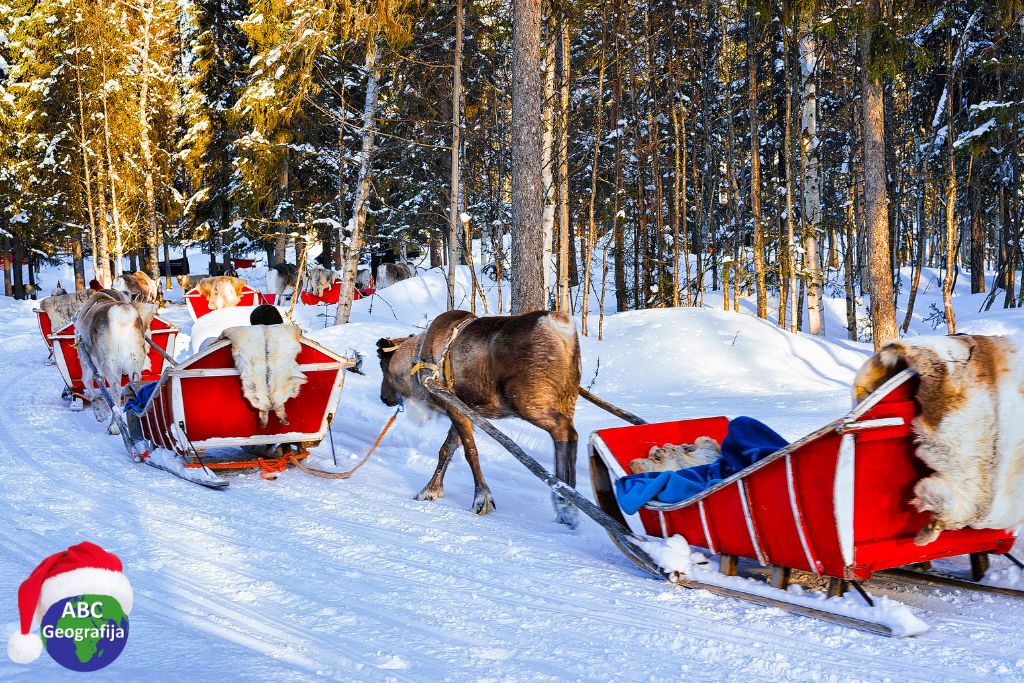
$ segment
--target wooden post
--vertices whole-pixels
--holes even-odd
[[[788,587],[791,579],[791,568],[778,566],[772,566],[771,571],[770,586],[784,590]]]
[[[727,576],[736,576],[738,572],[738,556],[723,553],[720,555],[719,568],[720,573]]]

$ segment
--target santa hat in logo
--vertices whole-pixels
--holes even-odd
[[[46,558],[19,587],[18,598],[20,629],[11,636],[8,642],[8,654],[11,660],[20,664],[27,664],[38,658],[42,649],[41,637],[31,632],[33,624],[39,622],[51,606],[64,599],[86,594],[111,596],[119,602],[125,614],[129,614],[132,608],[133,596],[130,584],[122,572],[122,564],[118,557],[89,542],[83,542]]]

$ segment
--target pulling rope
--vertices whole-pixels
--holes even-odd
[[[365,456],[350,470],[343,472],[334,473],[316,469],[305,466],[296,458],[293,455],[289,461],[299,470],[312,476],[328,479],[345,479],[349,478],[367,462],[379,446],[386,434],[394,424],[398,416],[403,410],[401,403],[388,421]]]

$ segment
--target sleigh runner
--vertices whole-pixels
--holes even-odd
[[[729,420],[719,417],[607,429],[594,432],[590,442],[590,462],[595,499],[605,513],[639,534],[667,538],[680,534],[689,544],[719,555],[719,574],[700,569],[674,578],[680,583],[889,635],[910,635],[923,629],[886,620],[876,624],[872,613],[849,615],[849,608],[829,613],[822,601],[808,606],[785,592],[795,569],[826,579],[829,595],[840,596],[849,584],[861,591],[860,582],[879,572],[960,555],[969,555],[974,559],[1011,551],[1017,530],[965,528],[943,532],[934,542],[918,546],[913,542],[930,517],[910,506],[915,483],[931,471],[918,459],[911,424],[920,409],[914,398],[918,377],[906,369],[881,386],[850,413],[680,503],[649,502],[635,515],[625,515],[616,497],[614,481],[627,475],[630,461],[646,456],[651,447],[669,443],[691,443],[703,435],[722,442]],[[770,586],[755,586],[736,576],[739,558],[745,558],[771,570]]]
[[[242,375],[232,355],[231,342],[226,339],[217,341],[201,352],[165,371],[157,383],[145,388],[137,400],[141,404],[128,419],[133,438],[145,443],[148,454],[161,450],[173,456],[183,468],[205,470],[257,468],[266,479],[284,469],[289,462],[306,457],[310,448],[317,445],[326,435],[334,418],[344,382],[345,371],[353,362],[302,336],[296,366],[306,379],[298,393],[284,404],[285,420],[270,412],[264,425],[258,412],[243,396]],[[223,459],[222,449],[234,449],[227,460]],[[210,486],[208,479],[198,481]],[[238,457],[238,449],[246,452]]]
[[[83,380],[83,370],[75,339],[75,323],[71,322],[59,330],[48,335],[53,351],[56,366],[66,385],[65,395],[73,400],[73,408],[80,408],[88,399],[85,394],[86,387]],[[161,317],[155,316],[149,326],[147,334],[152,343],[148,352],[149,368],[142,371],[141,382],[155,381],[159,379],[165,364],[165,355],[173,354],[176,339],[179,329]],[[48,320],[44,311],[39,317],[42,330],[44,316],[48,324]],[[121,386],[127,385],[129,380],[128,376],[123,376]]]

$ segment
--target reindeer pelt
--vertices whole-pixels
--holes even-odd
[[[918,456],[934,473],[916,482],[912,503],[918,510],[931,512],[932,518],[914,541],[920,545],[934,541],[943,530],[965,528],[1013,528],[1024,521],[1024,343],[1006,337],[973,335],[954,335],[946,337],[923,337],[888,343],[861,368],[854,383],[854,400],[859,401],[906,367],[919,374],[919,385],[916,397],[922,411],[913,424]]]
[[[96,294],[81,308],[76,318],[76,344],[83,371],[83,382],[90,392],[95,376],[85,354],[91,356],[102,381],[119,393],[122,375],[127,375],[131,381],[139,380],[143,371],[151,369],[145,337],[146,332],[156,313],[155,305],[140,302],[128,303],[104,291]]]
[[[158,284],[149,275],[142,271],[136,271],[131,273],[126,273],[116,278],[111,285],[113,289],[126,293],[130,299],[140,301],[152,303],[158,300]]]
[[[301,330],[296,326],[288,324],[266,326],[262,325],[228,328],[220,335],[230,341],[232,356],[241,376],[243,395],[252,407],[258,411],[261,423],[265,427],[272,411],[283,425],[288,423],[285,407],[286,402],[298,395],[307,378],[299,369],[297,358],[301,350]]]
[[[96,292],[90,289],[72,293],[47,297],[40,302],[40,306],[48,315],[54,332],[58,331],[72,321],[74,317],[85,304]]]
[[[198,291],[205,297],[211,310],[217,310],[237,306],[241,300],[242,293],[246,284],[244,280],[236,277],[223,276],[206,277],[198,283]]]
[[[417,275],[415,265],[410,262],[397,262],[395,263],[381,263],[377,268],[375,279],[376,289],[383,289],[403,280],[415,277]]]
[[[715,440],[709,437],[698,437],[693,444],[666,444],[652,447],[647,458],[635,459],[628,464],[632,473],[636,474],[644,472],[673,471],[710,463],[718,460],[721,456],[720,446]]]
[[[307,269],[305,279],[305,289],[309,292],[318,297],[322,296],[324,292],[331,288],[337,275],[334,270],[324,268],[324,267],[318,264]]]

